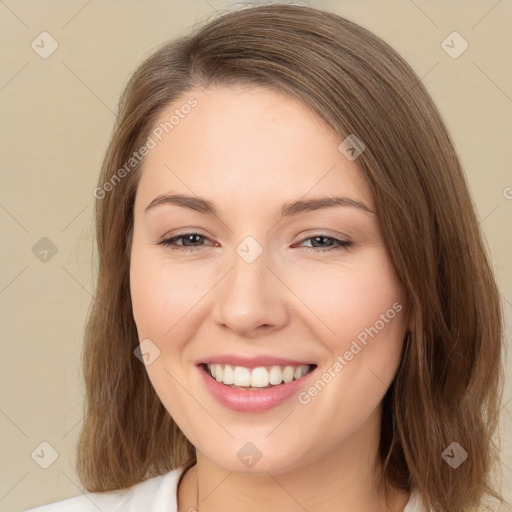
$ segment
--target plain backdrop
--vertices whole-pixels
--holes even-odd
[[[162,42],[185,34],[196,24],[238,4],[219,0],[117,1],[26,1],[0,0],[0,42],[1,174],[0,205],[1,241],[0,306],[2,325],[0,428],[0,510],[12,512],[78,495],[83,492],[74,470],[75,448],[83,413],[83,390],[79,362],[84,327],[94,283],[93,192],[114,120],[114,113],[121,89],[136,66]],[[397,1],[312,1],[308,4],[333,11],[364,26],[388,42],[410,63],[434,98],[451,133],[464,166],[502,294],[509,340],[512,302],[512,202],[511,143],[512,97],[511,38],[512,6],[510,0],[452,1],[403,0]],[[501,432],[504,464],[502,490],[508,501],[512,501],[512,409],[511,360],[508,354]],[[455,31],[457,50],[468,44],[467,49],[456,58],[445,51],[443,41]],[[51,56],[43,55],[57,45]]]

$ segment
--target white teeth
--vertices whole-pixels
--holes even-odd
[[[264,387],[268,386],[269,382],[269,378],[268,371],[263,367],[257,367],[252,370],[250,376],[250,387]]]
[[[281,366],[263,367],[258,367],[251,369],[239,366],[234,367],[229,365],[215,364],[207,364],[207,368],[210,375],[218,381],[227,385],[231,385],[245,387],[264,388],[270,385],[278,385],[283,382],[287,383],[300,378],[306,374],[310,370],[310,365],[291,366],[279,367]]]
[[[286,366],[283,372],[283,379],[285,383],[286,383],[293,381],[295,368],[291,366]]]
[[[251,373],[248,368],[236,366],[234,370],[233,384],[239,386],[250,386],[251,377]]]
[[[276,385],[281,384],[282,380],[282,371],[280,367],[278,366],[273,366],[270,371],[269,374],[269,383],[273,385]]]
[[[224,368],[223,376],[222,380],[224,384],[228,384],[229,385],[234,384],[234,371],[232,366],[226,365]]]

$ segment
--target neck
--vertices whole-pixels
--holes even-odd
[[[359,512],[363,510],[369,512],[402,512],[411,493],[394,488],[388,508],[383,491],[376,482],[381,470],[377,456],[380,431],[379,414],[331,451],[305,464],[284,470],[268,471],[263,470],[260,474],[243,474],[225,470],[196,449],[197,462],[184,476],[178,490],[178,511],[183,512],[197,509],[197,485],[199,481],[199,495],[198,512],[218,512],[228,510],[243,510],[249,512],[267,511],[272,512],[313,510],[317,512],[331,512],[336,509],[345,512]]]

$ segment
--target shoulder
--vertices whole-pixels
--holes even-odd
[[[147,512],[170,512],[176,510],[177,505],[176,499],[177,482],[184,467],[180,467],[165,474],[154,477],[125,489],[101,492],[89,493],[27,510],[26,512],[96,512],[100,511],[105,512],[139,512],[143,510]]]

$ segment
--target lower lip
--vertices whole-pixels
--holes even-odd
[[[260,412],[268,410],[278,406],[294,395],[298,394],[308,381],[310,376],[315,372],[316,368],[311,371],[299,379],[266,388],[254,389],[242,389],[232,388],[219,382],[208,374],[201,364],[197,367],[201,374],[206,386],[216,400],[222,405],[230,409],[240,412]]]

